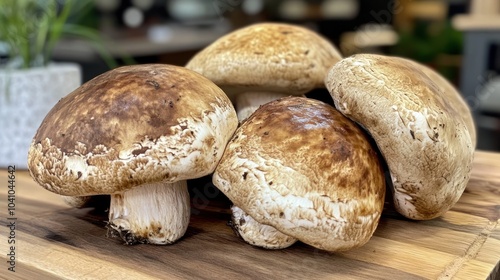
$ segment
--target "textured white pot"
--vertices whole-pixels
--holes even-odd
[[[27,153],[32,140],[38,128],[45,116],[54,105],[63,97],[81,85],[81,70],[78,64],[64,63],[56,63],[45,67],[35,68],[24,70],[0,70],[0,168],[15,165],[17,169],[27,169]]]

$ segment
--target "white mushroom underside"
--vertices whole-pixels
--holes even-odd
[[[239,236],[248,243],[252,245],[268,249],[281,249],[286,248],[294,244],[298,240],[282,233],[272,226],[262,224],[256,221],[252,217],[248,215],[239,207],[234,206],[231,207],[233,228],[237,231]]]
[[[190,217],[190,203],[188,190],[186,181],[180,181],[175,183],[151,184],[142,185],[122,193],[118,193],[111,195],[111,200],[109,212],[109,225],[127,244],[140,243],[148,243],[161,245],[166,244],[171,244],[183,236],[188,226]]]
[[[265,159],[255,154],[252,161],[239,158],[234,158],[226,162],[233,162],[229,172],[215,172],[213,177],[214,183],[221,190],[237,205],[245,212],[261,224],[270,225],[283,233],[315,247],[331,251],[345,250],[360,246],[366,243],[372,235],[378,223],[381,213],[380,211],[372,211],[367,215],[360,214],[360,209],[374,209],[379,203],[375,195],[361,199],[341,198],[335,198],[313,190],[314,178],[310,178],[282,164],[279,160]],[[241,181],[231,177],[246,173],[246,181],[240,185]],[[240,191],[244,188],[253,190],[247,194]],[[296,190],[310,190],[302,193],[292,193]],[[274,181],[271,187],[269,181]],[[360,186],[352,186],[356,188]]]

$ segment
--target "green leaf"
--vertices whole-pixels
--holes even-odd
[[[83,15],[92,10],[93,0],[0,0],[0,41],[5,42],[8,46],[8,61],[7,65],[0,65],[0,67],[25,68],[45,65],[51,61],[54,48],[61,38],[69,35],[79,37],[88,40],[105,61],[109,67],[116,67],[118,64],[104,45],[100,36],[97,30],[85,27],[71,22],[77,20]],[[134,64],[133,59],[128,59],[124,55],[124,60]]]

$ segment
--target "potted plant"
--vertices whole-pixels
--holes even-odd
[[[94,1],[22,0],[0,0],[0,141],[0,168],[14,165],[19,169],[27,168],[26,161],[27,153],[31,140],[44,117],[57,101],[81,85],[81,71],[79,65],[74,63],[53,63],[52,58],[52,51],[57,42],[64,36],[69,35],[83,37],[88,39],[95,44],[99,44],[99,35],[97,31],[71,22],[72,12],[76,11],[80,14],[91,7]],[[115,62],[105,52],[102,45],[98,45],[100,52],[111,67],[116,66]]]

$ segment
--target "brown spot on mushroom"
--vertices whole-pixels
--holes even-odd
[[[157,90],[161,87],[160,86],[159,83],[153,80],[147,80],[146,83],[154,87],[156,91]]]
[[[342,141],[343,142],[339,142],[334,145],[331,150],[332,152],[332,154],[334,154],[336,159],[340,161],[344,161],[350,158],[351,158],[352,152],[352,146],[350,145],[346,142]]]
[[[206,137],[204,141],[204,143],[205,147],[212,148],[215,143],[215,141],[216,141],[214,137]],[[194,138],[194,132],[193,132],[191,134]]]
[[[153,115],[150,117],[150,121],[149,119],[148,124],[155,128],[158,128],[164,126],[166,123],[166,121],[158,116],[157,115]]]
[[[132,151],[132,155],[137,156],[141,154],[143,154],[150,148],[146,147],[140,147],[142,148],[138,149]]]

